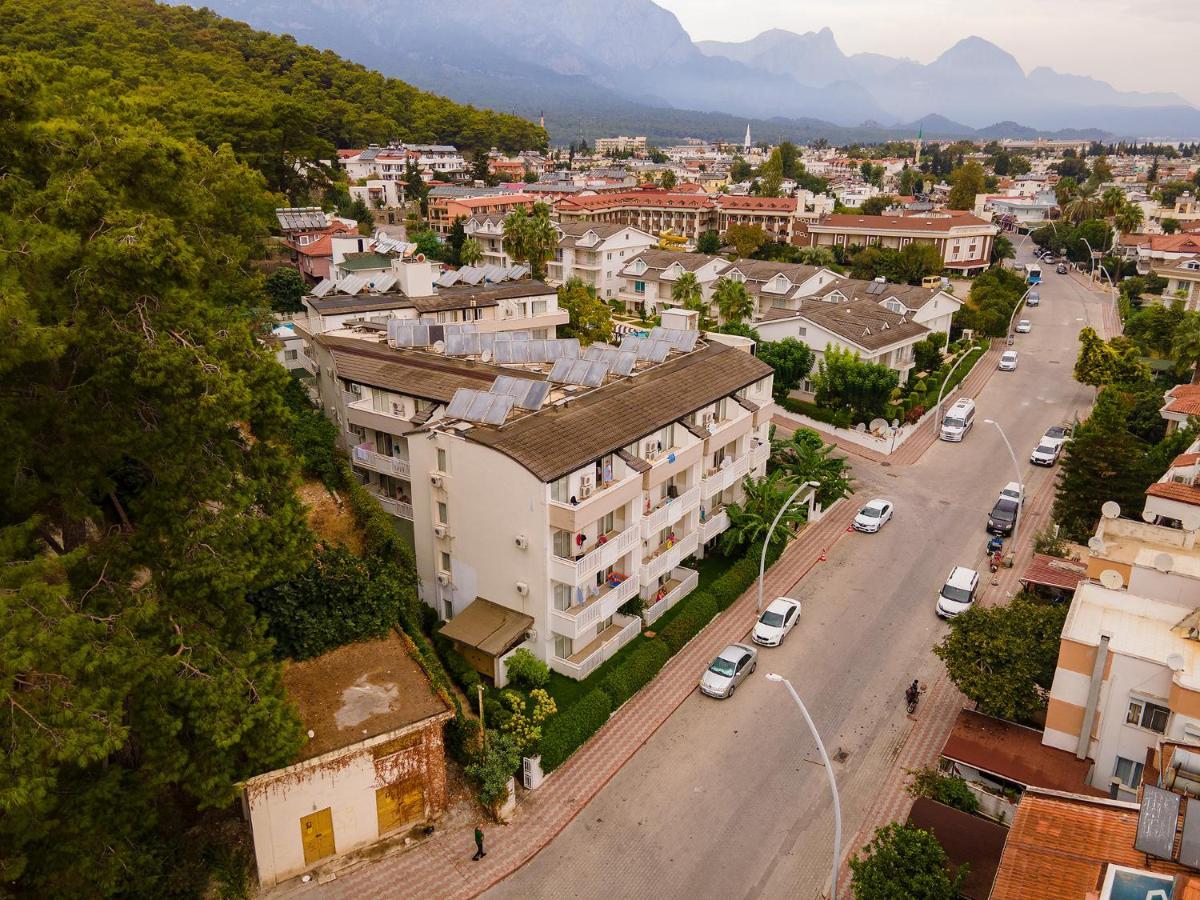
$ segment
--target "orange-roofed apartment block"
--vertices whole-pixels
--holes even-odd
[[[874,246],[899,250],[913,243],[926,243],[937,247],[943,258],[945,268],[967,275],[978,274],[989,266],[993,242],[999,231],[998,227],[975,216],[963,213],[932,213],[919,216],[870,216],[850,214],[834,214],[806,227],[812,245],[829,247]]]

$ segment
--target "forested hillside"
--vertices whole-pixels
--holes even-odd
[[[305,737],[281,686],[279,654],[268,632],[270,590],[308,571],[321,551],[297,498],[297,418],[284,400],[289,378],[255,340],[255,308],[264,302],[256,267],[281,188],[296,188],[290,158],[329,153],[335,144],[395,137],[479,145],[536,143],[541,133],[524,121],[449,104],[340,61],[195,11],[124,0],[60,3],[30,1],[0,10],[0,494],[0,894],[45,897],[188,897],[204,895],[215,872],[237,883],[245,869],[218,828],[235,800],[240,779],[291,762]],[[363,627],[375,631],[394,621],[409,564],[398,551],[382,571],[402,588],[387,591],[391,611]],[[349,617],[329,639],[355,640]]]
[[[452,102],[324,52],[201,10],[140,0],[31,0],[0,5],[0,54],[26,56],[63,109],[79,109],[81,104],[98,103],[131,121],[158,120],[175,136],[195,137],[213,149],[228,142],[241,160],[262,172],[274,190],[296,189],[292,159],[330,158],[335,147],[359,146],[391,139],[455,144],[463,150],[526,149],[544,144],[544,131],[525,119]]]

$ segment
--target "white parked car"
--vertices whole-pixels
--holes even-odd
[[[1006,498],[1016,500],[1023,505],[1023,485],[1016,482],[1008,482],[999,494],[1000,498]]]
[[[1055,446],[1060,448],[1070,439],[1071,433],[1069,426],[1059,425],[1049,427],[1038,443],[1048,446]]]
[[[1015,331],[1018,333],[1030,333],[1032,326],[1031,321],[1027,319],[1023,319],[1018,322]]]
[[[889,500],[877,498],[870,501],[862,507],[853,521],[853,527],[858,531],[871,533],[879,531],[891,518],[893,511],[893,503]]]
[[[751,634],[751,639],[757,644],[764,646],[778,646],[797,623],[801,613],[801,605],[800,601],[785,597],[778,597],[762,613]]]
[[[714,659],[701,678],[699,688],[705,695],[720,699],[732,697],[737,686],[756,669],[757,652],[752,646],[736,643],[728,646]]]
[[[998,365],[998,369],[1002,371],[1015,371],[1018,364],[1018,352],[1014,350],[1006,350],[1001,356]]]
[[[974,600],[980,577],[976,571],[963,566],[954,566],[950,572],[944,585],[939,593],[936,605],[936,613],[943,618],[953,618],[970,609]]]
[[[1043,439],[1030,455],[1030,462],[1036,465],[1048,467],[1053,466],[1057,460],[1063,445],[1060,443],[1046,443]]]

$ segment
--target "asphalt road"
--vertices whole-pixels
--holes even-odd
[[[522,869],[488,893],[488,897],[565,898],[816,897],[826,887],[832,855],[832,807],[819,756],[800,715],[784,689],[760,676],[774,670],[791,680],[803,698],[832,756],[842,798],[844,841],[849,842],[860,827],[911,724],[903,707],[902,690],[915,677],[931,682],[942,666],[930,650],[947,628],[934,614],[935,595],[955,563],[981,568],[986,593],[985,518],[1001,487],[1015,476],[1000,434],[982,419],[995,418],[1010,438],[1030,497],[1052,486],[1052,472],[1029,465],[1027,457],[1046,427],[1085,412],[1095,392],[1071,379],[1079,328],[1101,320],[1102,300],[1050,268],[1041,291],[1042,306],[1017,316],[1032,319],[1033,330],[1015,339],[1020,356],[1017,372],[996,372],[978,399],[977,424],[962,444],[936,443],[915,466],[898,469],[854,459],[858,490],[851,503],[882,495],[896,501],[894,520],[878,535],[847,534],[791,594],[804,602],[801,621],[781,648],[761,649],[758,670],[728,702],[693,694],[563,832]]]

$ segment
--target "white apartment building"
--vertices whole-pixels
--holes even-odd
[[[644,153],[647,149],[647,140],[645,136],[630,137],[626,136],[618,136],[609,138],[597,138],[595,142],[595,152],[599,155],[604,155],[616,152]]]
[[[339,151],[338,161],[352,183],[365,179],[379,179],[393,181],[401,181],[405,179],[407,167],[410,163],[416,165],[424,180],[455,180],[464,177],[469,169],[465,159],[455,146],[447,145],[406,144],[393,142],[385,146],[373,144],[364,149]]]
[[[1187,522],[1192,528],[1176,528],[1106,515],[1088,545],[1087,580],[1077,588],[1061,638],[1058,662],[1050,694],[1043,743],[1094,760],[1089,784],[1107,791],[1116,779],[1120,798],[1134,797],[1148,752],[1165,740],[1200,741],[1200,549],[1196,544],[1198,521]]]
[[[561,284],[572,278],[578,278],[595,288],[598,296],[606,300],[616,298],[624,282],[620,272],[626,262],[657,244],[655,237],[634,227],[611,223],[595,223],[582,221],[555,225],[559,238],[555,256],[548,264],[548,281],[553,284]]]
[[[625,350],[594,345],[583,354],[575,341],[537,342],[518,332],[505,339],[458,325],[419,333],[416,347],[396,346],[412,326],[393,324],[391,339],[376,326],[350,326],[310,337],[324,409],[341,427],[356,469],[390,512],[411,522],[421,597],[449,622],[443,631],[481,672],[503,683],[503,658],[522,645],[568,677],[582,678],[695,587],[698,575],[684,561],[698,555],[729,526],[725,507],[741,497],[743,478],[765,474],[772,403],[770,367],[743,349],[674,328],[655,332],[644,342],[631,337]],[[557,364],[507,361],[561,355]],[[637,598],[645,607],[639,617],[626,605]],[[495,398],[505,392],[528,408]]]
[[[515,263],[503,248],[503,241],[505,216],[499,215],[475,216],[465,220],[464,229],[467,236],[477,241],[482,253],[481,264],[498,266],[504,268],[512,267]]]
[[[618,297],[630,311],[653,315],[656,311],[679,306],[671,298],[673,283],[686,273],[694,275],[707,296],[711,296],[711,285],[730,264],[723,256],[662,250],[647,250],[637,255],[617,272],[623,283],[618,289]]]
[[[945,212],[915,216],[865,216],[853,214],[837,214],[828,216],[818,223],[807,225],[812,246],[847,247],[854,245],[901,249],[911,243],[928,243],[938,248],[946,268],[968,275],[981,273],[989,266],[993,241],[999,230],[997,226],[969,214]]]

